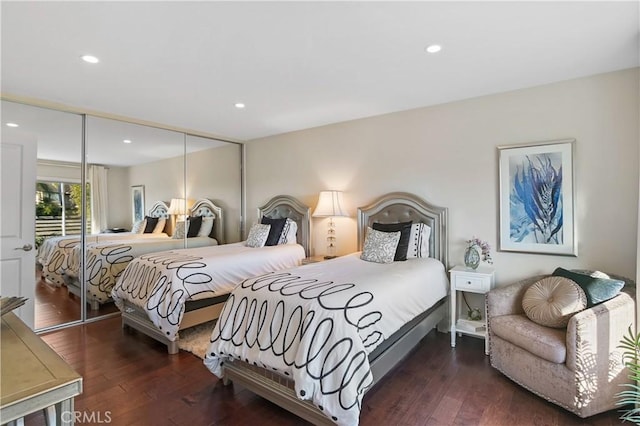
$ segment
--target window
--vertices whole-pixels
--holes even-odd
[[[36,181],[36,241],[40,242],[46,237],[58,235],[80,235],[82,219],[82,195],[81,184],[68,182]],[[90,233],[90,203],[87,202],[87,233]],[[90,201],[90,187],[87,183],[87,201]]]

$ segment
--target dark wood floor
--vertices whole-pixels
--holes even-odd
[[[80,320],[81,315],[80,308],[80,299],[72,294],[70,296],[67,289],[64,285],[59,287],[42,280],[40,271],[36,269],[35,314],[35,328],[39,329],[74,321]],[[99,310],[91,310],[87,303],[87,318],[92,318],[119,311],[113,302],[101,305]]]
[[[76,409],[95,421],[81,424],[104,424],[107,416],[113,425],[301,425],[305,422],[239,386],[225,386],[205,368],[200,359],[185,351],[171,357],[166,354],[166,347],[136,332],[121,330],[120,318],[113,318],[42,335],[43,339],[83,376],[84,393],[76,399]],[[470,337],[461,337],[455,350],[449,346],[449,335],[431,332],[400,366],[368,393],[364,400],[360,425],[590,425],[599,426],[619,424],[619,413],[612,411],[584,420],[537,397],[513,383],[491,368],[481,340]],[[43,425],[44,417],[39,412],[26,418],[26,425]]]

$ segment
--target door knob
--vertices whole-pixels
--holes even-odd
[[[21,247],[14,248],[14,250],[22,250],[26,252],[31,251],[33,248],[34,247],[30,244],[26,244]]]

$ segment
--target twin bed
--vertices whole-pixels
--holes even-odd
[[[446,269],[448,262],[447,227],[447,210],[430,204],[410,194],[392,193],[381,198],[369,206],[358,209],[358,242],[361,249],[365,243],[367,228],[382,223],[386,224],[408,222],[427,224],[429,228],[427,256],[384,264],[364,261],[358,253],[323,262],[282,271],[278,271],[247,279],[232,292],[213,330],[204,365],[226,382],[234,381],[273,402],[315,424],[358,425],[361,402],[365,393],[400,361],[429,331],[446,318],[448,287]]]
[[[65,284],[64,275],[73,265],[79,264],[81,258],[76,253],[74,256],[74,249],[81,247],[82,241],[80,235],[72,235],[68,236],[57,236],[46,238],[39,248],[36,259],[42,268],[42,277],[52,284],[59,286]],[[85,244],[89,245],[120,241],[157,240],[169,240],[170,238],[163,228],[162,232],[152,233],[135,233],[131,232],[113,233],[102,233],[89,235],[85,236]],[[164,202],[160,201],[153,205],[148,214],[149,217],[166,219],[169,217],[168,212],[168,207]]]
[[[86,284],[86,300],[94,311],[102,304],[111,301],[111,291],[117,280],[131,260],[144,254],[174,249],[185,248],[185,238],[172,238],[165,231],[170,228],[170,218],[167,205],[161,201],[154,204],[147,216],[163,220],[158,227],[161,232],[145,233],[134,233],[130,232],[110,234],[98,234],[85,237],[85,245],[84,280]],[[39,261],[42,265],[44,278],[57,285],[65,284],[69,292],[79,297],[81,293],[80,276],[82,253],[82,245],[78,236],[48,238],[39,251]],[[191,208],[191,217],[209,218],[212,222],[211,231],[205,235],[187,238],[188,247],[200,247],[213,246],[224,242],[223,210],[207,199],[199,199]]]
[[[217,318],[231,290],[245,279],[272,271],[291,268],[299,265],[309,252],[309,237],[310,209],[292,197],[278,195],[258,210],[259,217],[267,217],[271,219],[288,219],[295,238],[285,244],[255,248],[246,246],[244,242],[203,248],[193,248],[153,253],[135,258],[129,264],[113,289],[111,294],[122,313],[123,327],[131,327],[167,345],[170,355],[178,352],[179,331]]]
[[[432,205],[409,193],[391,193],[358,210],[358,246],[370,251],[369,228],[404,223],[403,232],[396,232],[415,252],[407,261],[380,263],[362,260],[360,252],[323,262],[301,266],[302,260],[309,255],[310,209],[291,197],[279,195],[258,210],[259,218],[286,219],[287,226],[296,226],[295,240],[268,247],[248,247],[245,242],[217,246],[164,251],[140,255],[129,261],[111,291],[111,295],[122,312],[122,326],[133,328],[167,345],[169,353],[176,353],[180,330],[217,318],[204,363],[211,372],[222,378],[225,384],[233,381],[315,424],[353,425],[358,423],[362,399],[367,391],[404,358],[427,333],[446,319],[448,287],[446,271],[448,266],[447,209]]]

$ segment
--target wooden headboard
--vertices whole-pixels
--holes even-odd
[[[310,246],[310,208],[293,197],[285,195],[279,195],[274,197],[263,206],[258,208],[258,215],[259,221],[263,215],[273,219],[284,218],[289,218],[293,220],[297,223],[297,243],[303,246],[307,257],[309,256]]]
[[[413,194],[401,192],[394,192],[382,196],[367,206],[358,208],[358,248],[362,251],[366,229],[375,222],[384,223],[394,223],[411,221],[424,223],[432,229],[429,240],[429,256],[439,260],[448,268],[449,251],[448,246],[447,208],[436,206]]]

